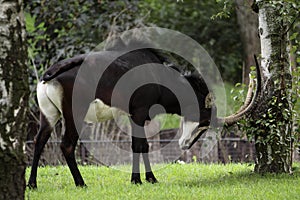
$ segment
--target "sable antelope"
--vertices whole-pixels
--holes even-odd
[[[76,125],[80,120],[85,121],[103,121],[112,118],[114,113],[126,113],[130,118],[132,126],[132,142],[133,162],[131,180],[132,183],[141,183],[139,164],[140,154],[142,154],[146,171],[146,181],[153,183],[158,182],[151,169],[148,155],[149,147],[143,127],[146,120],[150,120],[149,109],[154,105],[158,104],[162,106],[166,113],[171,113],[181,115],[186,119],[182,122],[183,134],[179,141],[181,148],[184,149],[190,148],[205,131],[209,128],[211,119],[215,119],[226,124],[232,124],[251,112],[256,101],[255,100],[259,93],[260,85],[260,74],[257,64],[258,80],[257,89],[254,97],[251,96],[253,88],[249,90],[249,94],[244,106],[236,114],[223,118],[216,118],[214,109],[208,104],[209,91],[205,83],[198,73],[194,73],[187,75],[180,74],[176,67],[163,64],[166,60],[162,56],[152,49],[138,49],[122,55],[114,60],[103,73],[92,96],[90,94],[89,88],[90,82],[94,79],[98,81],[97,72],[93,78],[93,73],[87,77],[82,77],[76,80],[76,76],[80,70],[83,62],[89,66],[107,59],[115,50],[106,51],[95,53],[91,56],[86,55],[81,55],[61,61],[51,66],[45,73],[37,87],[37,94],[40,111],[40,128],[35,140],[35,145],[34,156],[28,185],[32,188],[37,188],[36,178],[38,163],[41,153],[57,121],[62,118],[65,124],[65,132],[62,139],[61,149],[74,179],[76,186],[86,186],[77,166],[74,153],[79,136]],[[172,74],[174,78],[169,81],[182,91],[187,90],[191,87],[196,95],[197,105],[191,111],[186,104],[187,111],[185,112],[175,94],[168,88],[155,82],[160,79],[167,78],[151,71],[155,68],[134,74],[128,81],[134,83],[145,78],[152,78],[154,83],[146,84],[136,89],[133,93],[129,94],[125,91],[119,89],[115,89],[116,85],[122,76],[136,67],[144,64],[159,65],[160,69]],[[77,89],[85,100],[80,106],[76,107],[80,114],[74,118],[72,109],[73,95],[75,80],[78,81]],[[117,97],[113,106],[111,101],[114,89]],[[128,97],[130,95],[129,105],[124,105],[123,99]],[[159,114],[161,111],[157,110],[155,114]],[[196,116],[194,112],[200,112]]]

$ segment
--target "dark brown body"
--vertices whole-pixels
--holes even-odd
[[[153,183],[158,182],[152,172],[148,156],[149,146],[145,135],[144,128],[145,121],[151,119],[149,115],[149,110],[153,105],[158,104],[164,107],[166,113],[171,113],[181,115],[185,112],[185,117],[189,120],[197,122],[201,125],[208,126],[211,118],[211,108],[207,108],[205,104],[205,99],[209,92],[206,85],[200,77],[196,75],[183,76],[171,67],[163,66],[163,60],[153,52],[147,49],[143,49],[130,52],[120,57],[113,62],[102,73],[99,82],[99,74],[93,73],[77,77],[82,65],[83,60],[87,56],[81,55],[61,62],[50,67],[45,74],[43,84],[59,83],[62,90],[61,105],[53,101],[50,93],[45,92],[45,97],[50,99],[40,105],[42,113],[40,118],[41,124],[36,140],[33,163],[29,182],[29,186],[34,188],[37,186],[36,181],[37,168],[39,159],[44,146],[49,138],[54,126],[55,120],[50,121],[50,117],[45,114],[47,105],[46,102],[53,103],[58,109],[56,114],[60,114],[64,120],[65,124],[65,133],[62,140],[61,148],[74,179],[76,185],[81,187],[85,185],[76,163],[74,152],[79,137],[78,130],[80,130],[90,103],[95,99],[99,99],[107,105],[116,107],[130,114],[132,129],[132,141],[133,163],[131,182],[136,183],[141,183],[139,164],[140,154],[142,154],[145,165],[146,173],[146,180]],[[187,91],[191,86],[194,91],[197,99],[197,108],[189,111],[184,108],[190,106],[188,100],[185,106],[181,106],[176,95],[168,88],[163,85],[154,82],[166,81],[167,77],[150,70],[143,73],[132,73],[131,77],[128,81],[128,86],[136,84],[145,79],[153,80],[154,81],[139,87],[131,94],[125,89],[115,87],[122,76],[138,66],[153,63],[149,68],[160,64],[161,69],[174,75],[168,81],[181,91]],[[84,62],[87,66],[97,67],[102,67],[97,65],[97,60],[106,59],[103,55],[95,55]],[[73,92],[80,92],[80,99],[75,102]],[[61,73],[57,73],[62,67],[66,68]],[[200,117],[194,113],[197,109],[200,113]],[[112,103],[112,95],[114,92],[114,100]],[[96,84],[95,88],[89,87]],[[128,103],[124,99],[129,99]],[[159,114],[158,110],[155,114]]]

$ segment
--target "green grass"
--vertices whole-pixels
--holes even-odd
[[[124,166],[118,167],[118,170],[112,168],[91,166],[79,166],[88,188],[76,188],[68,168],[65,166],[39,168],[38,177],[38,190],[26,190],[26,199],[60,200],[75,199],[179,199],[227,199],[229,200],[236,199],[240,200],[245,199],[249,200],[252,199],[300,199],[300,171],[296,168],[294,175],[280,174],[281,175],[269,174],[263,176],[253,173],[253,165],[239,164],[218,165],[216,164],[209,165],[199,164],[167,164],[163,165],[154,165],[155,170],[155,174],[159,181],[158,185],[144,182],[142,185],[132,185],[129,181],[130,177],[130,173],[124,171],[130,171],[130,166]],[[26,174],[28,180],[29,168]],[[142,178],[144,181],[144,174]]]

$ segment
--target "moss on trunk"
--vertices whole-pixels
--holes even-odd
[[[28,75],[26,63],[27,55],[27,51],[25,43],[25,29],[22,5],[20,5],[20,1],[4,1],[0,0],[0,13],[1,17],[0,30],[2,30],[0,37],[0,107],[0,121],[0,158],[1,162],[0,167],[0,199],[24,199],[25,185],[25,173],[24,150],[23,150],[26,133],[27,122],[26,117],[28,105],[29,90],[28,81]]]
[[[269,172],[273,172],[277,173],[284,172],[291,172],[291,152],[292,136],[291,138],[292,125],[291,88],[292,77],[288,60],[287,47],[288,43],[287,36],[287,25],[278,7],[283,5],[272,2],[259,0],[257,3],[259,10],[259,29],[261,44],[262,67],[264,77],[266,84],[264,87],[264,96],[267,100],[265,105],[260,106],[262,109],[256,115],[256,119],[251,123],[254,127],[254,132],[256,145],[257,159],[255,169],[255,171],[260,173]]]

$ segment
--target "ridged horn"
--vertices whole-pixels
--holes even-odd
[[[255,63],[256,63],[257,83],[255,93],[253,97],[252,95],[253,93],[254,83],[252,79],[252,85],[251,82],[250,82],[248,91],[246,99],[244,104],[236,113],[229,116],[227,116],[223,118],[218,118],[218,121],[227,125],[232,125],[240,120],[245,116],[250,114],[257,105],[258,102],[261,98],[262,81],[261,72],[260,66],[259,66],[256,55],[254,55]]]

